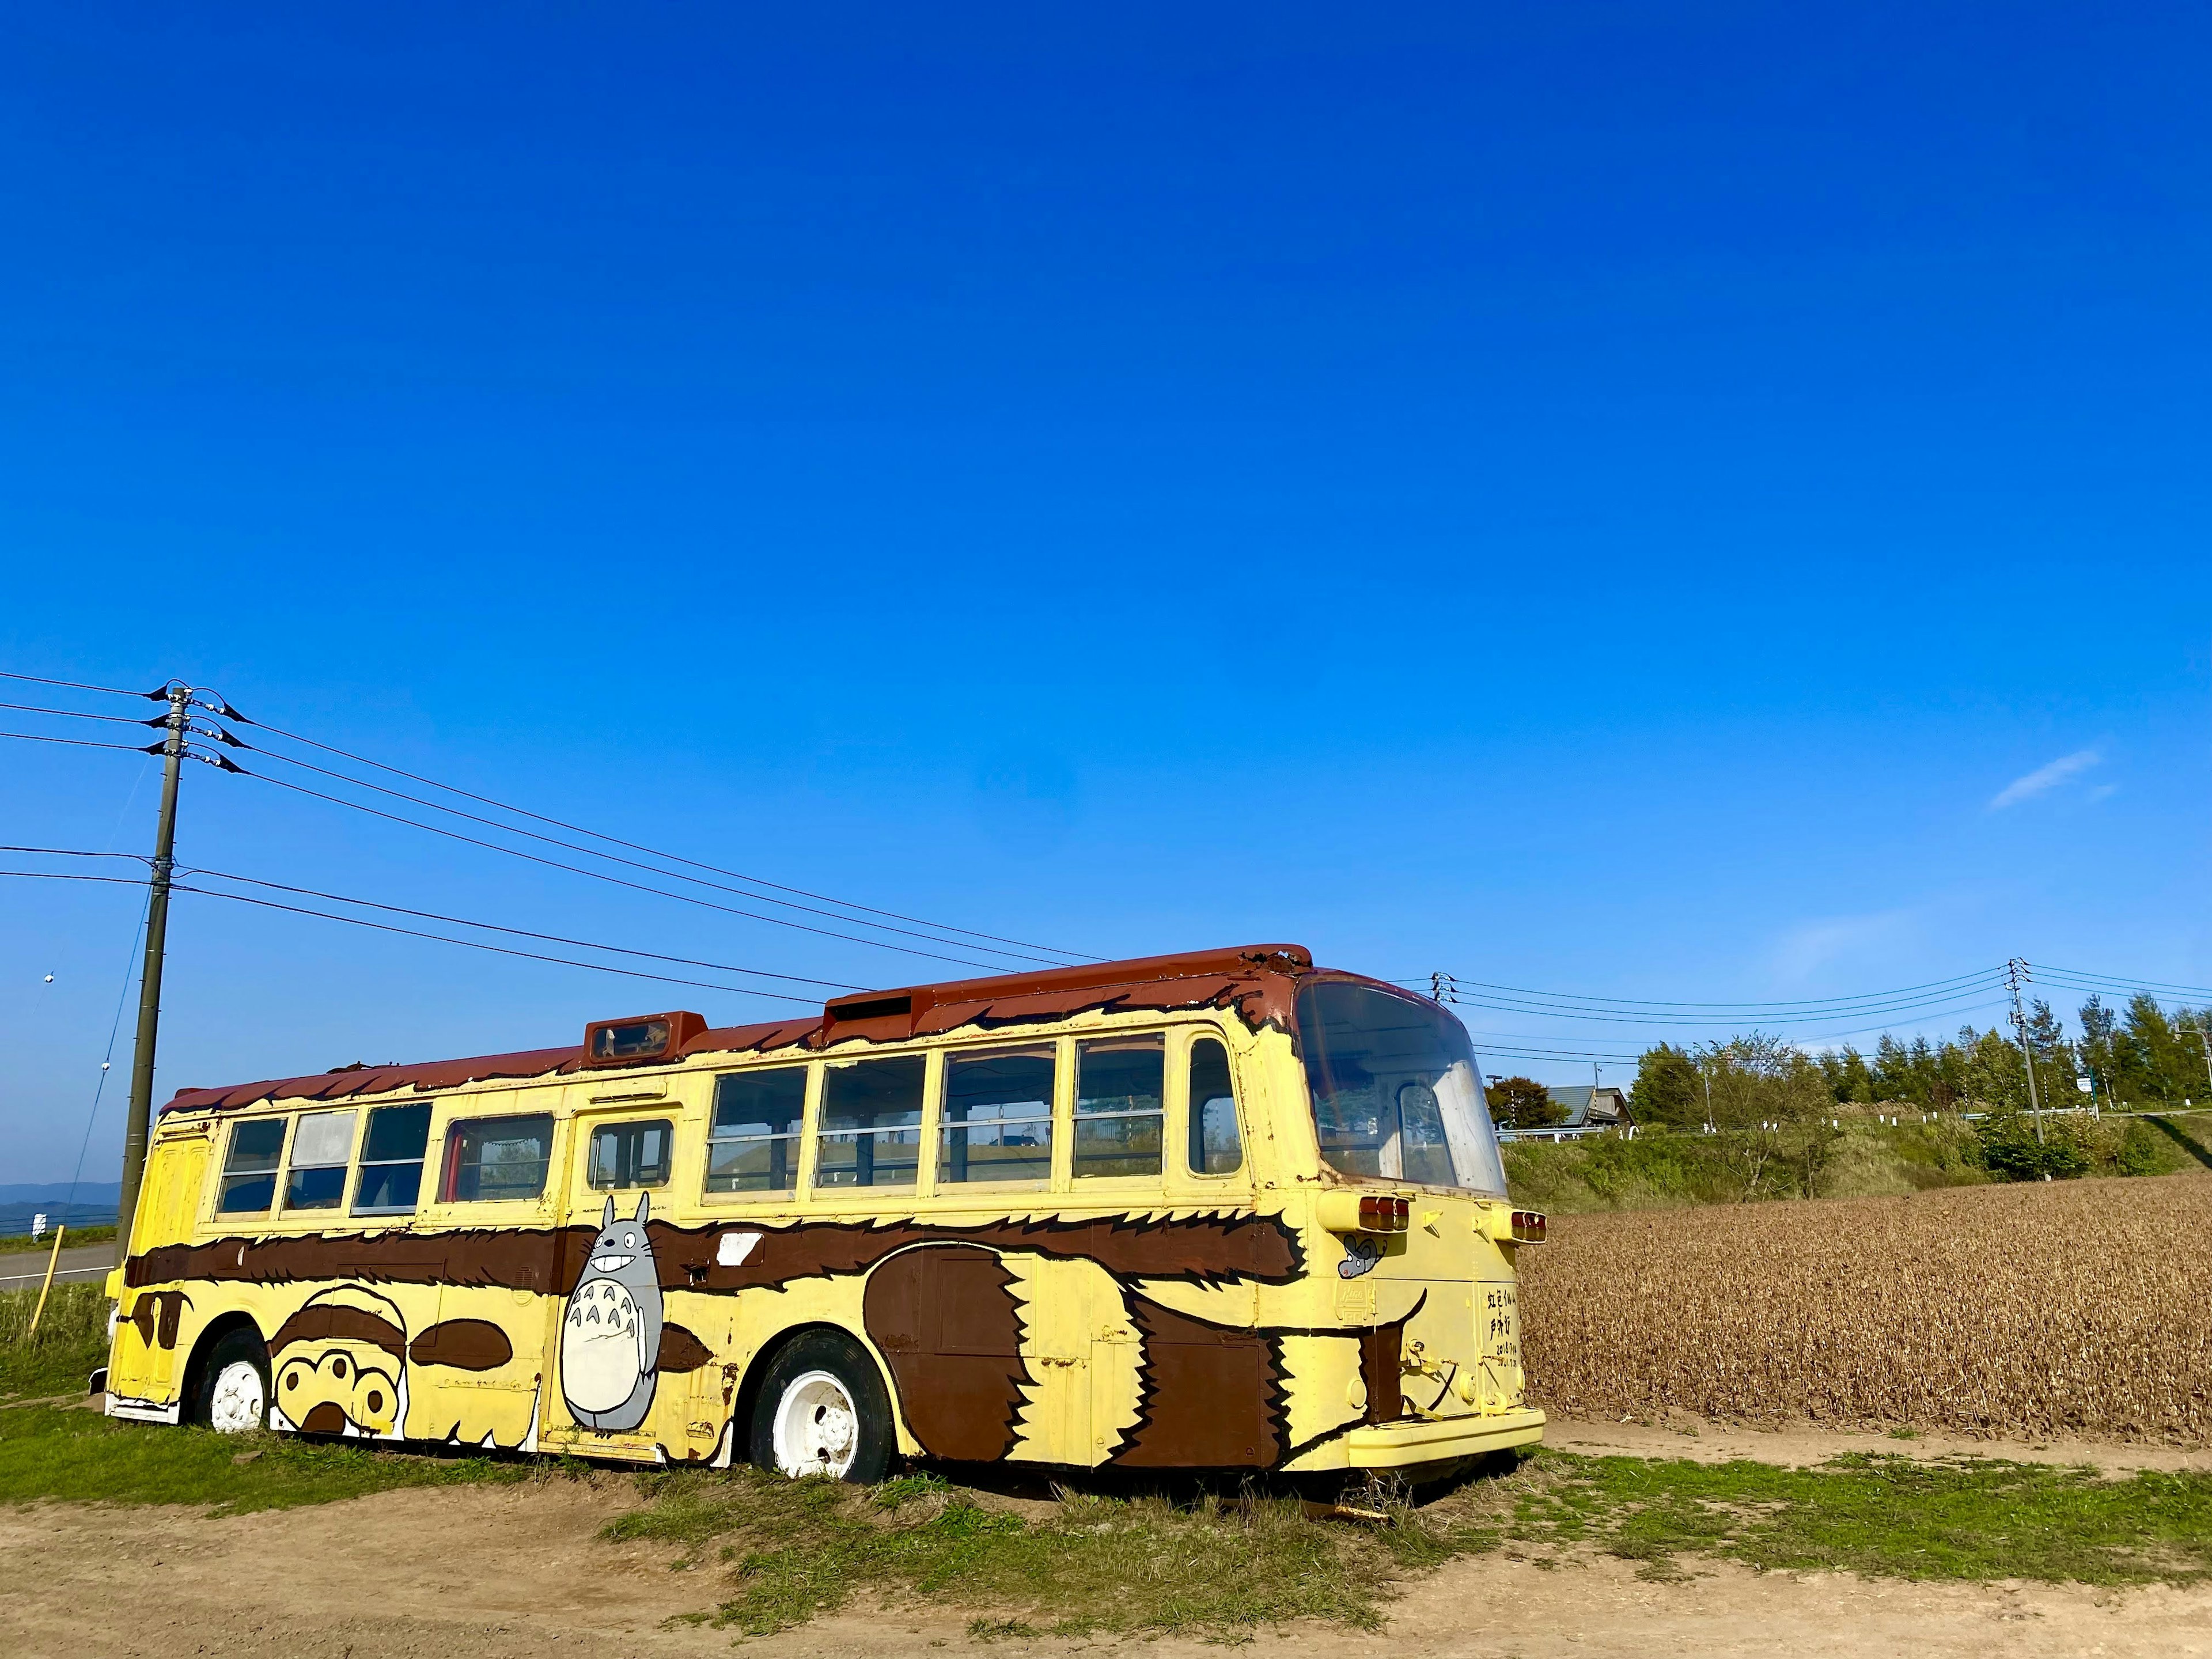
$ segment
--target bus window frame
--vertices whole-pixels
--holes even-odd
[[[818,1060],[795,1060],[785,1056],[751,1066],[725,1067],[708,1074],[705,1114],[699,1142],[699,1166],[696,1202],[703,1207],[764,1207],[793,1210],[805,1201],[811,1183],[814,1130],[823,1071]],[[797,1130],[788,1138],[796,1142],[792,1157],[792,1185],[787,1188],[714,1191],[706,1186],[712,1175],[716,1087],[724,1076],[799,1069],[805,1077]],[[678,1121],[679,1141],[684,1126]]]
[[[1170,1121],[1165,1131],[1177,1150],[1169,1162],[1171,1185],[1188,1180],[1212,1194],[1228,1189],[1252,1189],[1254,1154],[1253,1117],[1248,1108],[1248,1080],[1241,1075],[1237,1049],[1222,1027],[1207,1022],[1178,1028],[1172,1043],[1167,1089]],[[1191,1054],[1197,1042],[1210,1039],[1222,1047],[1229,1072],[1232,1105],[1242,1159],[1235,1170],[1215,1173],[1189,1168]]]
[[[927,1174],[931,1197],[975,1197],[986,1205],[993,1194],[1028,1194],[1063,1192],[1064,1158],[1067,1115],[1073,1110],[1067,1078],[1073,1054],[1070,1039],[1058,1034],[1023,1041],[1018,1028],[1008,1028],[977,1039],[933,1048],[933,1061],[925,1091],[925,1120],[931,1132]],[[1042,1177],[1021,1177],[1000,1181],[945,1181],[942,1170],[945,1091],[954,1060],[1012,1052],[1036,1053],[1049,1049],[1054,1062],[1052,1097],[1042,1121],[1048,1125],[1051,1142],[1048,1173]]]
[[[806,1139],[796,1200],[810,1207],[826,1207],[836,1212],[898,1210],[938,1195],[933,1146],[940,1109],[944,1048],[941,1045],[874,1045],[860,1042],[847,1052],[829,1054],[815,1062],[804,1122]],[[921,1102],[917,1124],[884,1129],[824,1131],[822,1126],[832,1067],[917,1057],[923,1061]],[[909,1185],[823,1185],[818,1179],[821,1144],[826,1133],[847,1134],[912,1133],[920,1137],[915,1182]],[[903,1194],[906,1204],[884,1202],[885,1196]]]
[[[241,1226],[257,1224],[265,1228],[276,1224],[280,1213],[286,1172],[297,1115],[294,1110],[240,1115],[228,1120],[222,1133],[220,1155],[210,1158],[210,1180],[204,1199],[204,1224],[234,1231]],[[276,1164],[270,1173],[273,1184],[269,1204],[259,1210],[231,1212],[222,1209],[225,1183],[232,1172],[228,1169],[234,1139],[241,1126],[273,1121],[283,1126]]]
[[[282,1180],[271,1218],[283,1223],[313,1227],[313,1221],[294,1223],[294,1218],[344,1215],[347,1200],[354,1189],[358,1157],[368,1120],[368,1111],[352,1103],[318,1103],[293,1113],[291,1126],[288,1131]],[[347,1113],[354,1119],[346,1158],[341,1165],[307,1165],[312,1169],[339,1168],[343,1173],[338,1197],[333,1204],[295,1206],[287,1201],[301,1126],[308,1117]]]
[[[1054,1189],[1071,1197],[1094,1193],[1114,1195],[1117,1199],[1132,1193],[1166,1192],[1174,1179],[1171,1170],[1179,1161],[1170,1151],[1180,1024],[1149,1022],[1139,1025],[1083,1030],[1069,1036],[1066,1168],[1068,1185]],[[1157,1040],[1162,1057],[1159,1120],[1161,1139],[1158,1170],[1149,1173],[1076,1176],[1074,1161],[1082,1046],[1086,1043],[1132,1044]],[[1153,1116],[1151,1113],[1118,1112],[1085,1115],[1091,1121]],[[1055,1150],[1055,1177],[1063,1164]]]
[[[487,1095],[453,1103],[453,1109],[433,1122],[433,1140],[439,1149],[434,1198],[422,1207],[442,1211],[489,1206],[502,1212],[517,1205],[544,1208],[562,1164],[562,1118],[556,1105],[540,1103],[531,1109],[518,1109],[522,1098],[520,1091],[503,1103]],[[454,1158],[460,1133],[470,1125],[540,1120],[548,1121],[544,1170],[537,1192],[527,1195],[463,1198],[448,1195],[460,1172]]]

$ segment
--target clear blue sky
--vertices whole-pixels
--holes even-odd
[[[1342,965],[1639,999],[1801,1000],[1944,979],[2012,956],[2190,984],[2212,983],[2206,807],[2212,768],[2210,23],[2203,8],[1571,6],[1412,10],[762,9],[18,8],[0,67],[0,667],[118,685],[185,676],[264,720],[617,834],[843,897],[1103,956],[1288,938]],[[685,1003],[730,1021],[777,1005],[520,963],[186,896],[178,900],[158,1098],[185,1085],[574,1040],[586,1018]],[[516,926],[865,985],[959,970],[622,892],[193,768],[181,819],[185,862]],[[126,890],[0,881],[1,1181],[69,1176],[137,915]],[[154,788],[131,756],[9,742],[0,791],[9,843],[145,851]],[[1630,1052],[1655,1030],[1470,1013],[1488,1046]],[[88,1168],[112,1176],[129,1018]],[[23,714],[6,729],[101,733]]]

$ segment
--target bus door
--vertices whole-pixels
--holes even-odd
[[[580,1113],[574,1121],[560,1219],[562,1259],[556,1283],[568,1290],[550,1305],[546,1343],[547,1382],[541,1417],[540,1445],[586,1454],[647,1459],[710,1455],[714,1439],[688,1435],[702,1371],[700,1344],[673,1318],[653,1249],[653,1231],[671,1205],[680,1103],[665,1099]]]

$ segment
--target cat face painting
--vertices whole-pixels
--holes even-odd
[[[617,1220],[613,1198],[609,1196],[588,1261],[564,1309],[560,1342],[561,1385],[565,1401],[578,1425],[604,1433],[630,1432],[643,1422],[653,1401],[664,1320],[663,1300],[647,1226],[649,1196],[641,1194],[634,1218]]]

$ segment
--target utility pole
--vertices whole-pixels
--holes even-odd
[[[181,763],[185,755],[191,688],[173,681],[167,689],[167,735],[162,745],[163,781],[150,880],[141,994],[126,1125],[118,1215],[118,1258],[127,1255],[145,1162],[150,1121],[167,915],[173,870],[175,822]]]
[[[2197,1020],[2178,1019],[2176,1023],[2194,1030],[2200,1039],[2200,1045],[2204,1050],[2207,1063],[2208,1084],[2212,1085],[2212,1038],[2209,1038],[2201,1015]]]
[[[2008,959],[2007,970],[2013,1006],[2013,1017],[2026,1068],[2032,1113],[2039,1146],[2045,1142],[2045,1132],[2036,1081],[2033,1054],[2020,993],[2021,983],[2029,977],[2029,966],[2023,958]]]

